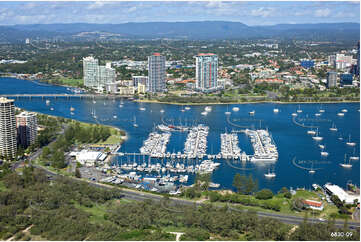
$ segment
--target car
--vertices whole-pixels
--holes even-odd
[[[317,220],[324,222],[325,220],[326,219],[320,218]]]

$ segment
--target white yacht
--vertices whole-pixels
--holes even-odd
[[[50,104],[50,100],[46,100],[46,105],[49,105]]]
[[[344,115],[344,113],[338,113],[337,115],[341,117],[345,116]]]
[[[316,134],[316,131],[312,130],[308,130],[307,133],[307,134],[314,135]]]
[[[310,171],[309,169],[309,173],[311,173],[311,174],[315,173],[315,170],[311,169]]]
[[[316,135],[312,137],[314,140],[319,141],[323,140],[323,137],[318,136],[318,130],[317,128]]]
[[[344,162],[339,164],[341,165],[340,166],[344,167],[345,168],[352,168],[352,164],[350,164],[350,159],[348,163],[346,163],[346,155],[345,153]]]
[[[293,118],[294,117],[297,116],[297,113],[292,113]]]
[[[206,112],[211,112],[212,111],[212,107],[210,106],[206,106],[205,109]]]
[[[239,111],[239,107],[234,107],[233,106],[232,111],[237,112]]]
[[[205,116],[209,113],[205,111],[200,113],[202,114],[201,115]]]
[[[325,146],[324,145],[321,152],[321,156],[327,156],[330,154],[328,152],[324,151]]]
[[[352,157],[351,155],[349,159],[352,160],[359,160],[359,156],[356,156],[355,153],[355,149],[354,147],[353,153]]]
[[[328,129],[331,131],[332,131],[336,132],[338,129],[336,127],[334,123],[333,123],[332,127]]]
[[[191,108],[187,106],[186,105],[185,110],[190,110]]]
[[[351,142],[351,135],[349,135],[348,143],[347,141],[346,144],[350,146],[354,146],[357,144],[355,142]]]
[[[139,110],[141,111],[145,111],[147,109],[143,107],[140,107]]]
[[[254,115],[255,113],[254,109],[253,111],[250,111],[249,113],[250,115]]]
[[[164,113],[164,110],[162,109],[161,108],[160,113]]]
[[[317,117],[321,116],[321,113],[315,113],[315,117],[316,115]]]
[[[52,107],[49,109],[52,111],[55,109]]]
[[[274,113],[278,113],[279,111],[280,110],[276,108],[274,109],[273,110]]]
[[[270,171],[270,168],[267,174],[266,172],[264,175],[266,178],[272,178],[276,177],[276,173]]]
[[[319,147],[322,149],[326,148],[325,147],[324,145],[320,144],[319,143]]]
[[[347,109],[343,109],[342,108],[341,112],[345,113],[349,111]]]

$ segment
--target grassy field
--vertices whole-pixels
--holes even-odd
[[[63,84],[64,85],[77,87],[83,84],[83,79],[75,79],[61,78],[63,79],[59,79],[59,82]]]
[[[117,144],[122,142],[122,140],[119,134],[117,135],[112,134],[112,135],[107,138],[108,139],[104,141],[100,141],[96,144]]]

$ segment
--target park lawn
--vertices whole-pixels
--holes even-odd
[[[319,196],[317,196],[317,192],[304,190],[297,190],[295,195],[292,196],[292,198],[296,198],[309,199],[319,201],[321,200]]]
[[[117,144],[122,142],[122,140],[119,134],[117,135],[112,135],[107,138],[108,139],[104,141],[100,141],[96,144]]]
[[[63,78],[59,80],[62,84],[70,86],[78,87],[83,84],[83,79],[75,79],[67,78]]]

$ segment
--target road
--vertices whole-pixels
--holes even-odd
[[[129,190],[129,189],[118,188],[116,189],[120,189],[121,193],[124,197],[126,199],[139,201],[143,201],[149,199],[157,202],[161,202],[164,197],[160,195],[151,194],[138,191]],[[262,212],[258,211],[257,214],[259,217],[263,217],[276,219],[284,223],[297,225],[302,223],[305,219],[303,217],[293,216],[291,215]],[[203,204],[193,201],[176,198],[170,198],[171,205],[176,206],[200,206]],[[114,189],[116,187],[91,181],[86,181],[91,185],[97,187],[105,189]],[[43,167],[36,165],[32,165],[35,167],[41,169],[45,171],[47,175],[55,177],[58,176],[63,176],[48,170]],[[321,221],[316,218],[308,218],[308,223],[327,223],[327,221]],[[354,229],[360,227],[360,224],[356,222],[348,222],[348,227]],[[338,227],[344,227],[344,220],[336,220],[334,224]],[[229,206],[229,210],[236,212],[243,212],[248,211],[239,209]],[[73,177],[69,177],[70,179],[85,181],[80,179]],[[220,208],[224,206],[218,205],[213,206]]]

